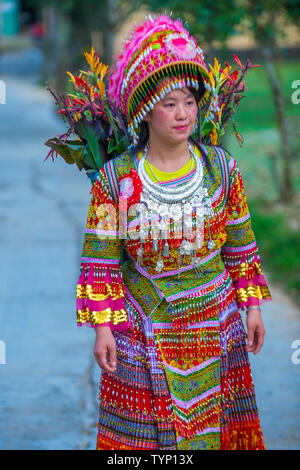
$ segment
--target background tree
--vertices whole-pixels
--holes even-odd
[[[90,50],[92,44],[108,66],[112,60],[116,33],[122,23],[140,4],[139,0],[130,0],[125,2],[121,0],[63,0],[26,0],[28,4],[36,7],[46,28],[46,33],[43,44],[44,54],[44,79],[50,82],[55,89],[62,92],[65,88],[67,79],[66,70],[78,69],[84,61],[83,50]]]
[[[300,28],[300,4],[299,0],[283,0],[283,7],[290,21],[294,24],[299,28]]]
[[[295,198],[295,192],[292,182],[292,162],[294,151],[294,139],[291,125],[287,111],[287,98],[284,93],[284,88],[277,65],[277,60],[280,59],[280,49],[278,43],[278,38],[284,35],[282,19],[283,20],[287,14],[289,18],[296,7],[291,1],[265,0],[257,0],[254,2],[247,0],[245,3],[245,13],[255,40],[263,59],[265,70],[272,93],[280,137],[280,151],[278,155],[281,161],[282,169],[282,176],[279,191],[281,200],[286,203]]]

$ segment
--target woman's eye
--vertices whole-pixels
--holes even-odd
[[[171,107],[175,105],[173,103],[169,103],[165,105],[168,107]]]
[[[189,105],[193,105],[193,101],[188,101],[187,104]]]

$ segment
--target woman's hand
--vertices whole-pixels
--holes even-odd
[[[246,352],[253,352],[254,355],[258,353],[262,347],[264,340],[265,330],[263,322],[261,317],[261,313],[259,309],[250,308],[247,312],[246,320],[247,330],[247,339]]]
[[[115,340],[110,327],[105,326],[101,327],[99,326],[95,328],[96,332],[96,336],[94,348],[94,355],[96,360],[98,364],[101,369],[107,372],[116,372],[116,345]]]

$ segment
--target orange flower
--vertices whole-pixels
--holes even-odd
[[[90,66],[92,73],[96,75],[98,77],[97,82],[96,84],[100,92],[100,93],[102,97],[105,93],[105,86],[103,80],[106,73],[109,67],[105,65],[101,62],[100,61],[98,56],[93,47],[92,46],[91,53],[85,52],[84,54],[87,61]],[[89,74],[86,72],[82,72],[84,73]],[[93,93],[90,94],[93,95]]]
[[[217,143],[218,137],[217,132],[215,127],[211,132],[210,134],[211,138],[211,144],[213,145],[217,145]]]

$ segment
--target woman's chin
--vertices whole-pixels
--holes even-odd
[[[187,130],[183,132],[176,132],[176,133],[172,135],[173,141],[177,143],[180,143],[185,141],[188,140],[191,134],[189,130]]]

